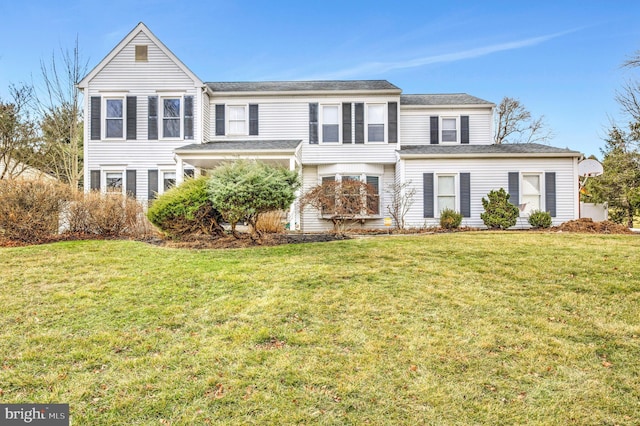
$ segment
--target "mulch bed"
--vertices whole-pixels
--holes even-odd
[[[609,221],[595,222],[589,218],[583,218],[570,221],[564,223],[559,226],[551,228],[552,231],[563,232],[587,233],[608,234],[634,234],[631,230],[625,226]]]
[[[481,230],[477,228],[460,228],[453,230],[448,230],[440,228],[423,228],[389,232],[389,229],[350,231],[350,235],[338,235],[331,233],[301,234],[292,233],[278,234],[267,234],[259,241],[255,241],[247,234],[240,234],[240,238],[236,238],[231,235],[220,237],[197,235],[177,240],[165,239],[155,236],[137,240],[160,246],[174,248],[203,249],[229,249],[315,242],[324,242],[349,239],[356,236],[385,235],[390,233],[396,235],[401,234],[405,235],[418,234],[475,231]],[[604,234],[634,234],[631,230],[624,226],[609,221],[595,222],[589,217],[566,222],[559,226],[550,228],[546,232],[562,232]],[[0,247],[16,247],[57,242],[61,241],[127,239],[126,237],[105,237],[92,234],[80,234],[67,233],[48,237],[39,241],[16,241],[4,239],[0,236]],[[514,232],[520,232],[528,230],[514,230]]]

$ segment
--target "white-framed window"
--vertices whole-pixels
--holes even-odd
[[[105,174],[105,192],[111,194],[122,194],[124,191],[124,176],[123,172],[118,172],[112,171],[114,172],[107,171]]]
[[[228,128],[227,134],[232,135],[248,135],[247,118],[247,105],[227,105],[228,124],[227,128]]]
[[[182,97],[161,97],[162,127],[162,139],[177,139],[181,138],[181,130],[182,126],[181,119],[182,114],[181,113]]]
[[[541,210],[542,180],[542,173],[523,173],[521,181],[521,198],[520,202],[525,206],[522,210],[524,215],[528,215],[532,210]]]
[[[320,139],[322,143],[340,143],[340,105],[321,105],[321,112],[320,121],[322,125],[320,127]]]
[[[162,172],[162,193],[166,192],[167,191],[176,185],[176,172],[174,171],[166,171]]]
[[[322,184],[329,182],[342,182],[353,181],[362,182],[368,185],[373,190],[369,193],[363,193],[359,187],[355,192],[353,188],[343,190],[343,196],[347,199],[352,197],[356,198],[365,197],[362,202],[366,203],[366,207],[367,212],[346,212],[349,214],[376,216],[380,214],[380,202],[381,198],[380,189],[380,181],[381,177],[376,175],[358,174],[345,174],[326,175],[321,177]],[[330,214],[335,204],[322,208],[322,214]],[[354,203],[348,203],[356,205],[361,204],[356,202]]]
[[[386,123],[385,104],[367,104],[367,142],[385,142],[385,127]]]
[[[105,139],[124,139],[125,130],[124,128],[125,122],[124,118],[125,114],[125,108],[124,97],[106,97],[104,103]]]
[[[457,211],[457,195],[456,174],[437,174],[437,183],[436,187],[437,193],[437,212],[439,213],[446,209],[449,209]]]
[[[459,143],[459,121],[458,117],[442,117],[440,125],[441,132],[440,139],[441,143]]]

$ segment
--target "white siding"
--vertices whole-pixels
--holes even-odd
[[[553,220],[553,226],[577,218],[577,185],[575,176],[576,159],[570,158],[548,158],[518,159],[439,159],[405,160],[405,174],[407,181],[411,181],[411,187],[415,188],[416,192],[412,207],[406,217],[408,225],[414,227],[439,225],[439,218],[425,219],[423,215],[423,173],[450,173],[469,172],[471,188],[471,217],[463,219],[462,226],[485,227],[479,215],[484,211],[481,200],[487,195],[489,191],[501,188],[508,190],[508,172],[530,172],[535,173],[556,172],[556,216]],[[523,217],[518,220],[518,226],[528,226],[527,217]],[[544,210],[544,189],[541,203]]]
[[[485,145],[493,143],[491,125],[492,127],[492,114],[490,109],[421,109],[402,107],[400,115],[400,123],[401,145],[426,145],[430,144],[430,116],[453,116],[457,117],[466,115],[469,116],[469,126],[470,144],[480,144]]]
[[[255,139],[285,139],[302,140],[301,157],[303,164],[324,164],[357,162],[368,162],[382,164],[395,164],[397,145],[385,143],[367,144],[309,144],[309,103],[315,102],[321,104],[325,103],[338,104],[345,102],[361,102],[365,103],[398,102],[397,97],[356,96],[346,97],[313,97],[301,96],[295,97],[275,96],[245,97],[241,96],[233,97],[218,96],[210,100],[210,129],[212,140]],[[215,136],[215,104],[235,105],[246,105],[256,102],[259,106],[259,134],[255,136],[244,135],[224,136]]]
[[[166,170],[176,166],[173,149],[192,143],[199,143],[202,139],[197,121],[199,116],[200,103],[199,88],[193,80],[168,56],[141,31],[97,73],[88,83],[88,87],[85,91],[85,120],[87,127],[85,134],[85,190],[90,188],[90,171],[121,168],[137,170],[137,193],[139,199],[146,200],[148,192],[147,178],[149,169]],[[91,140],[88,128],[91,121],[91,112],[88,100],[93,96],[104,96],[112,93],[117,93],[123,96],[137,96],[137,123],[136,140]],[[160,98],[164,95],[171,96],[194,96],[194,140],[148,140],[148,96],[159,96],[158,110],[162,107]],[[148,45],[148,61],[135,61],[135,45]],[[204,122],[208,123],[208,117],[203,117]],[[202,115],[209,115],[205,109]],[[160,128],[162,124],[158,116]],[[101,125],[104,126],[104,116]],[[162,137],[160,129],[158,136]]]
[[[347,226],[352,229],[380,229],[385,228],[384,223],[384,218],[389,216],[387,208],[392,199],[392,195],[389,190],[395,179],[395,166],[391,165],[386,165],[381,168],[383,173],[379,182],[382,193],[380,211],[380,218],[364,221],[364,223],[356,222]],[[329,231],[333,229],[332,221],[322,218],[319,211],[310,207],[306,207],[301,213],[301,230],[304,232],[318,232]],[[319,167],[313,166],[304,166],[302,175],[303,179],[303,193],[321,183],[321,177],[318,173]],[[350,168],[356,170],[358,166],[354,165]],[[347,165],[347,169],[351,166]]]
[[[207,94],[203,94],[202,111],[202,126],[203,132],[202,141],[206,142],[210,141],[211,137],[215,132],[211,133],[211,125],[212,115],[215,115],[211,111],[211,105],[209,97]]]

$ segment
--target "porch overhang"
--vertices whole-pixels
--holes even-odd
[[[300,166],[299,152],[302,140],[235,140],[233,141],[214,141],[201,144],[191,144],[175,149],[174,154],[183,162],[204,169],[213,169],[221,163],[242,159],[256,160],[270,164],[291,168]]]

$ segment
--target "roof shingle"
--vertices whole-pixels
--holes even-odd
[[[401,105],[421,105],[430,106],[453,105],[483,105],[490,106],[494,105],[493,103],[464,93],[459,93],[455,94],[413,94],[401,95]]]
[[[333,81],[273,81],[251,82],[210,82],[205,84],[214,92],[271,92],[294,91],[357,91],[362,90],[367,91],[392,90],[400,92],[398,87],[385,80],[337,80]]]

